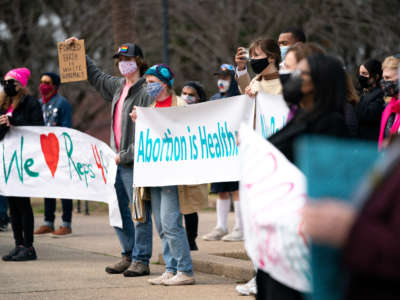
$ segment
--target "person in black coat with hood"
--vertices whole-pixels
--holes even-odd
[[[358,80],[360,95],[360,100],[357,106],[356,111],[359,123],[359,138],[377,142],[378,141],[381,118],[385,106],[384,95],[379,83],[382,78],[382,67],[381,62],[375,59],[370,59],[360,66]]]
[[[1,83],[3,90],[0,94],[0,141],[4,138],[11,126],[40,126],[44,125],[42,112],[40,104],[34,97],[30,96],[26,86],[31,73],[28,68],[20,68],[9,71],[4,78]],[[5,261],[24,261],[36,259],[36,253],[33,247],[33,239],[34,219],[31,205],[29,197],[8,197],[11,220],[15,243],[15,248],[1,258]]]

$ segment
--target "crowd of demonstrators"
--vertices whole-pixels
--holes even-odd
[[[188,238],[189,236],[182,225],[182,214],[192,214],[200,209],[208,199],[208,187],[205,183],[201,185],[193,185],[150,187],[151,204],[156,228],[162,241],[162,252],[165,263],[165,271],[161,276],[149,279],[149,283],[153,285],[160,285],[173,286],[194,284],[195,282]],[[148,94],[156,101],[150,106],[155,107],[171,107],[188,105],[185,100],[178,98],[172,88],[174,81],[174,74],[170,68],[164,64],[159,64],[153,66],[147,70],[145,74]],[[200,86],[191,84],[184,87],[185,94],[191,92]],[[136,123],[137,113],[135,108],[131,114],[132,121]],[[183,95],[186,100],[187,96]],[[191,87],[191,89],[185,87]]]
[[[41,108],[39,102],[32,96],[27,88],[27,84],[31,74],[29,69],[25,68],[12,69],[5,75],[4,79],[1,83],[4,89],[0,94],[0,140],[2,140],[9,129],[11,125],[16,126],[40,126],[44,124]],[[6,255],[1,258],[5,261],[21,261],[34,260],[37,258],[35,249],[33,248],[34,218],[30,198],[26,197],[10,197],[9,195],[8,200],[12,229],[15,242],[15,247]]]
[[[196,202],[191,205],[184,208],[180,207],[184,216],[186,233],[189,245],[191,251],[197,251],[198,247],[196,243],[196,239],[198,235],[198,229],[199,225],[198,212],[203,208],[208,206],[208,185],[201,185],[199,190],[200,194],[197,193],[192,196]],[[182,89],[180,98],[188,104],[188,105],[200,103],[207,101],[207,97],[204,88],[200,82],[194,81],[189,81],[184,84]],[[188,196],[184,198],[188,198]]]
[[[239,190],[239,183],[235,181],[233,182],[219,182],[211,184],[211,191],[217,194],[216,206],[217,220],[216,227],[209,233],[203,236],[203,239],[207,241],[214,241],[221,240],[229,242],[242,241],[243,239],[243,228],[240,210],[239,195],[238,188]],[[217,84],[219,92],[213,95],[209,100],[215,100],[240,95],[240,92],[238,88],[238,84],[235,78],[234,66],[227,64],[222,64],[214,75],[217,76]],[[235,213],[235,225],[231,233],[228,233],[228,216],[231,205],[231,194]]]
[[[72,128],[72,108],[68,100],[63,97],[57,92],[60,85],[60,78],[58,74],[51,72],[47,72],[42,74],[41,74],[39,90],[41,97],[42,109],[45,126],[58,126]],[[73,203],[72,199],[61,199],[62,205],[62,225],[56,230],[54,230],[54,226],[56,205],[56,199],[46,198],[44,200],[44,225],[40,226],[34,233],[38,235],[51,233],[55,236],[60,236],[67,235],[72,233],[71,224],[72,219]]]
[[[145,79],[142,77],[147,67],[141,48],[137,44],[128,43],[120,46],[117,52],[113,55],[122,77],[111,76],[102,72],[87,55],[86,57],[88,81],[102,96],[104,100],[110,101],[112,105],[111,114],[111,133],[110,144],[112,149],[117,153],[115,161],[118,166],[115,184],[119,208],[122,219],[122,228],[114,227],[122,248],[122,259],[114,265],[105,267],[108,274],[122,274],[127,277],[144,276],[150,273],[149,263],[152,253],[152,229],[151,206],[145,202],[145,221],[134,224],[129,206],[133,199],[133,165],[135,125],[128,117],[134,106],[149,106],[152,102],[152,98],[146,91]],[[74,43],[77,39],[73,37],[66,40],[67,43]]]
[[[378,166],[379,177],[371,179],[364,194],[364,205],[359,212],[348,206],[333,202],[306,205],[303,215],[306,233],[314,241],[329,244],[342,249],[344,261],[351,273],[347,299],[389,299],[400,277],[398,265],[398,229],[399,221],[397,184],[400,178],[400,155],[397,150],[400,144],[396,139],[400,128],[399,70],[400,56],[388,56],[382,63],[375,59],[366,60],[360,67],[357,79],[358,93],[349,74],[340,60],[326,53],[318,44],[307,43],[304,31],[294,28],[282,30],[277,41],[267,37],[254,40],[247,48],[239,47],[234,57],[236,66],[223,63],[216,72],[218,93],[210,97],[210,101],[245,94],[253,99],[259,93],[282,95],[290,110],[285,126],[268,139],[289,160],[295,164],[295,143],[298,138],[309,134],[343,138],[359,138],[376,142],[379,149],[387,149],[387,153]],[[143,222],[133,223],[130,205],[133,200],[133,176],[136,111],[137,106],[159,108],[193,105],[208,101],[204,88],[198,81],[189,81],[184,84],[179,97],[173,90],[175,76],[170,67],[164,64],[157,64],[148,69],[141,49],[137,44],[128,43],[120,46],[113,57],[122,77],[108,75],[101,71],[88,56],[86,57],[88,81],[111,105],[111,147],[116,153],[117,172],[115,185],[123,227],[114,229],[122,247],[121,260],[105,269],[108,274],[122,274],[127,277],[150,275],[149,261],[152,254],[152,212],[157,231],[161,240],[165,271],[161,276],[149,279],[149,284],[172,286],[194,284],[195,280],[190,250],[198,250],[196,242],[199,226],[198,212],[208,203],[208,185],[179,185],[145,188],[150,201],[144,201],[145,217]],[[26,67],[8,71],[1,83],[4,89],[0,93],[0,141],[12,125],[38,125],[71,127],[72,111],[68,101],[57,93],[61,78],[56,74],[49,72],[41,74],[40,84],[41,104],[31,96],[26,86],[31,73]],[[238,182],[220,182],[211,184],[211,190],[217,194],[216,211],[216,227],[202,238],[207,241],[240,241],[244,239],[242,218],[239,205]],[[29,197],[7,197],[16,247],[2,258],[7,261],[20,261],[37,259],[33,241],[34,220]],[[256,299],[304,299],[302,292],[286,285],[261,270],[257,270],[257,275],[247,283],[236,287],[237,291],[244,295],[256,294]],[[45,223],[34,233],[41,234],[52,232],[56,235],[71,234],[72,200],[62,199],[63,212],[61,228],[54,232],[55,199],[45,199]],[[4,197],[0,197],[0,231],[7,228],[8,218]],[[229,234],[227,220],[231,206],[231,195],[235,214],[235,226]],[[255,75],[251,80],[247,67],[248,62]],[[68,38],[66,43],[74,43],[77,38]]]

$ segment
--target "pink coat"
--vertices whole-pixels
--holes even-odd
[[[400,99],[395,99],[397,98],[393,97],[388,104],[384,110],[382,114],[381,122],[380,131],[378,142],[378,148],[381,149],[384,138],[385,127],[390,116],[394,111],[395,115],[396,113],[394,122],[390,130],[390,134],[395,134],[393,133],[399,132],[398,131],[400,127]]]

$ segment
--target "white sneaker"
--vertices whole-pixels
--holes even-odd
[[[223,241],[228,242],[235,242],[242,241],[244,240],[243,231],[238,228],[234,228],[232,232],[229,234],[225,235],[222,239]]]
[[[250,280],[250,281],[243,285],[238,285],[236,286],[236,290],[240,295],[249,296],[252,294],[252,295],[256,295],[257,293],[257,289],[255,277]]]
[[[166,286],[170,286],[187,285],[191,285],[195,283],[195,279],[193,275],[191,276],[185,273],[178,271],[176,275],[171,278],[164,280],[162,284]]]
[[[222,229],[223,228],[216,227],[209,233],[203,236],[203,240],[210,241],[215,241],[219,240],[228,233],[227,231]]]
[[[153,285],[161,285],[165,282],[164,281],[169,279],[175,276],[173,275],[175,274],[165,271],[161,276],[149,279],[148,282]]]

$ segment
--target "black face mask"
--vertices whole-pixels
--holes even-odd
[[[359,84],[361,88],[366,89],[369,87],[369,77],[364,77],[366,76],[359,75],[358,80]]]
[[[268,58],[265,58],[261,59],[251,59],[250,62],[251,67],[254,72],[254,73],[259,74],[266,68],[269,64]]]
[[[302,99],[304,95],[301,89],[303,81],[301,77],[297,76],[290,76],[290,77],[287,81],[283,86],[283,96],[285,101],[290,104],[298,105]]]
[[[285,73],[279,73],[279,78],[282,86],[284,86],[290,78],[291,77],[291,73],[289,72]]]
[[[396,96],[399,91],[399,88],[397,82],[393,81],[388,81],[382,80],[381,83],[381,87],[384,93],[384,96],[387,97],[392,97]]]
[[[12,97],[16,96],[18,94],[18,90],[17,92],[16,87],[15,80],[11,79],[8,80],[4,81],[1,82],[2,86],[3,84],[4,92],[5,92],[7,96]]]

